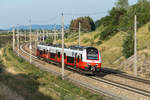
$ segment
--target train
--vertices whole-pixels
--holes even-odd
[[[94,47],[77,46],[71,46],[67,48],[68,47],[64,46],[64,63],[65,67],[68,66],[72,68],[77,69],[82,72],[84,73],[93,74],[96,72],[100,72],[101,70],[101,65],[102,63],[100,50],[99,52],[98,49]],[[41,58],[49,62],[53,62],[57,63],[61,65],[62,59],[62,50],[61,45],[44,44],[40,43],[42,44],[38,44],[37,47],[36,51],[36,55],[40,60]]]

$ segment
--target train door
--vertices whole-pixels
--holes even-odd
[[[75,53],[75,58],[74,63],[75,69],[77,67],[76,63],[77,57],[77,53]]]
[[[78,54],[76,64],[79,69],[79,56]]]
[[[77,67],[80,68],[82,67],[82,54],[77,55],[77,56],[76,60],[77,58],[76,63]]]
[[[57,55],[57,62],[59,62],[60,64],[61,60],[61,54],[58,50]]]
[[[46,55],[46,59],[48,59],[48,51],[47,49],[45,53]]]

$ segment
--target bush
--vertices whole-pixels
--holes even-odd
[[[111,26],[111,25],[107,27],[103,30],[105,31],[102,31],[100,35],[101,35],[100,38],[100,40],[104,40],[108,39],[108,38],[116,33],[117,33],[117,31],[114,26]]]
[[[128,58],[134,54],[134,43],[133,32],[132,31],[128,31],[126,37],[125,35],[125,39],[123,41],[123,52],[122,50],[123,56],[125,56],[127,58]]]
[[[148,28],[148,29],[150,33],[150,24]]]
[[[96,45],[98,45],[102,44],[102,41],[100,40],[96,42]]]

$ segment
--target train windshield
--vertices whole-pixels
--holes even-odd
[[[87,59],[96,60],[98,60],[98,50],[95,48],[91,47],[86,49],[87,53]]]

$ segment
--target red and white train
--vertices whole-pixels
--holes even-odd
[[[64,63],[67,67],[68,66],[79,69],[85,72],[99,72],[101,68],[101,55],[97,48],[91,47],[74,46],[70,46],[69,48],[64,48]],[[61,52],[62,50],[61,45],[48,45],[40,44],[37,46],[37,50],[36,55],[38,58],[42,58],[48,61],[52,61],[58,63],[62,64],[61,63],[62,59]]]

